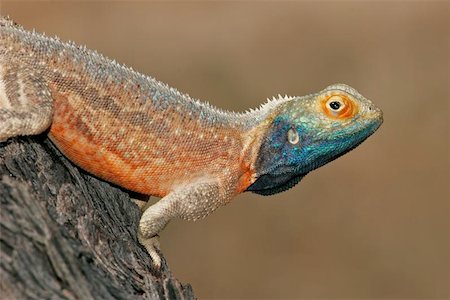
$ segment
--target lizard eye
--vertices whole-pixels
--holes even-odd
[[[334,119],[346,119],[352,117],[357,113],[358,109],[356,104],[352,100],[347,97],[343,95],[333,95],[329,97],[324,99],[323,99],[321,103],[324,113],[328,116]]]
[[[287,133],[287,136],[289,143],[294,145],[298,143],[299,141],[299,137],[298,133],[294,128],[290,128]]]
[[[331,96],[333,97],[329,98],[326,104],[326,105],[330,110],[334,112],[338,112],[344,109],[345,108],[345,104],[340,96]]]

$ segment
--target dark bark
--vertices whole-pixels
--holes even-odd
[[[153,269],[150,258],[143,247],[138,243],[136,234],[140,215],[138,207],[131,201],[127,193],[82,171],[67,160],[48,139],[43,136],[16,138],[0,144],[0,299],[147,299],[168,298],[173,299],[194,298],[190,285],[183,285],[173,277],[164,260],[160,271]]]

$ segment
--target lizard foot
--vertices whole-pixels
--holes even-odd
[[[143,235],[139,233],[138,235],[138,239],[141,245],[143,245],[146,249],[151,258],[156,269],[160,269],[161,265],[161,258],[159,254],[160,248],[159,235],[156,235],[150,238],[146,238],[142,236]]]

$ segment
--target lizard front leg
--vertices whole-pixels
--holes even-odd
[[[139,241],[147,250],[153,261],[155,266],[159,268],[161,264],[161,259],[158,253],[159,245],[158,233],[167,225],[170,220],[176,217],[194,221],[205,217],[222,205],[228,202],[230,195],[220,185],[217,181],[208,181],[200,181],[179,187],[153,205],[149,206],[143,213],[140,221],[138,237]]]
[[[0,142],[4,141],[11,137],[23,135],[32,135],[41,133],[49,127],[52,121],[53,109],[53,101],[49,89],[46,84],[40,76],[34,72],[28,69],[19,69],[18,64],[11,61],[5,62],[2,58],[0,52]]]

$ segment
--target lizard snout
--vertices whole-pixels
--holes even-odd
[[[382,110],[373,104],[372,103],[368,105],[367,114],[368,118],[379,121],[380,125],[383,123],[383,114]]]

